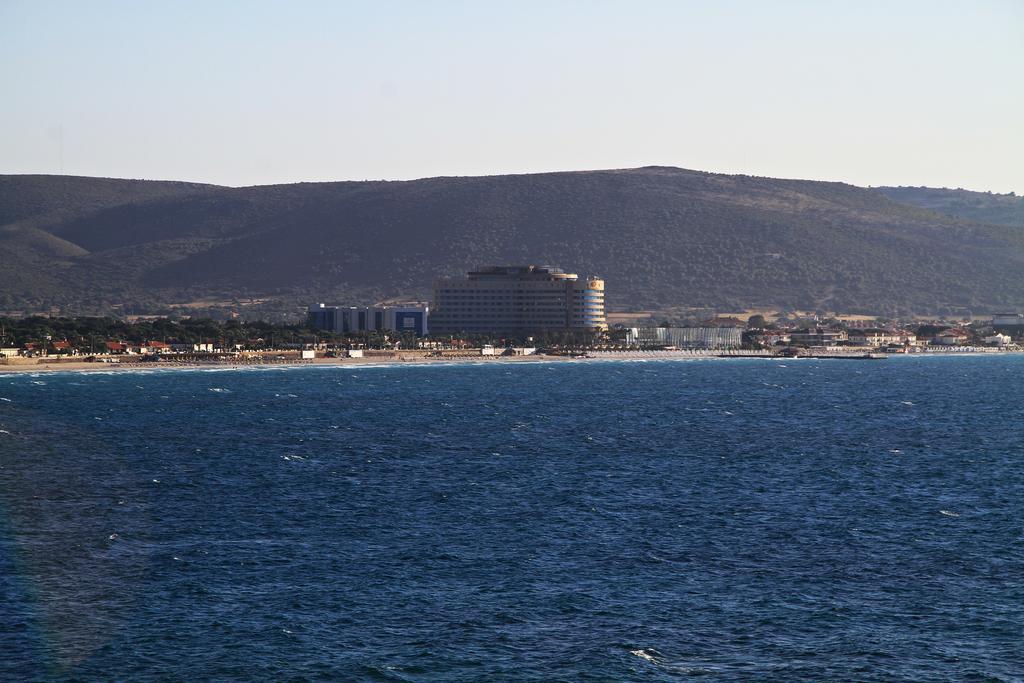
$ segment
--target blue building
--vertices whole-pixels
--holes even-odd
[[[351,307],[337,306],[329,306],[323,303],[319,303],[310,306],[308,310],[308,324],[316,329],[343,334],[352,334],[362,332],[391,331],[399,334],[412,333],[420,337],[428,335],[429,306],[421,304]]]

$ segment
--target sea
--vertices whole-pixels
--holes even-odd
[[[956,357],[892,357],[886,360],[739,359],[456,363],[452,364],[0,374],[0,680],[542,681],[806,680],[811,681],[1019,681],[1024,679],[1024,356],[982,354]]]

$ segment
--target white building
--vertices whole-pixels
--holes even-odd
[[[955,329],[951,329],[940,332],[933,337],[931,344],[941,346],[953,346],[962,344],[967,341],[968,335],[963,331]]]
[[[859,346],[872,347],[914,345],[916,341],[916,334],[901,330],[889,330],[877,328],[866,328],[849,330],[848,336],[851,343]]]
[[[627,328],[626,333],[627,344],[640,347],[671,346],[682,348],[736,348],[742,345],[742,327],[647,327],[645,328]]]
[[[995,346],[1000,347],[1009,345],[1012,341],[1010,336],[1000,333],[995,334],[984,338],[984,343],[989,346]]]

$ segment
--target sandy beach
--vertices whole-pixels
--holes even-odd
[[[421,352],[389,352],[357,358],[344,358],[322,357],[310,360],[254,358],[217,360],[164,360],[159,362],[119,359],[115,362],[85,361],[80,359],[18,358],[6,359],[0,363],[0,375],[9,373],[72,372],[107,372],[121,370],[201,369],[205,368],[228,369],[317,366],[325,367],[412,363],[432,363],[469,362],[492,363],[556,361],[574,360],[565,356],[532,355],[528,356],[494,356],[468,355],[433,357]]]

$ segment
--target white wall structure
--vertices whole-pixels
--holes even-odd
[[[742,343],[742,328],[732,327],[649,327],[645,328],[627,328],[626,340],[628,344],[638,346],[674,346],[682,348],[732,348],[739,347]]]

